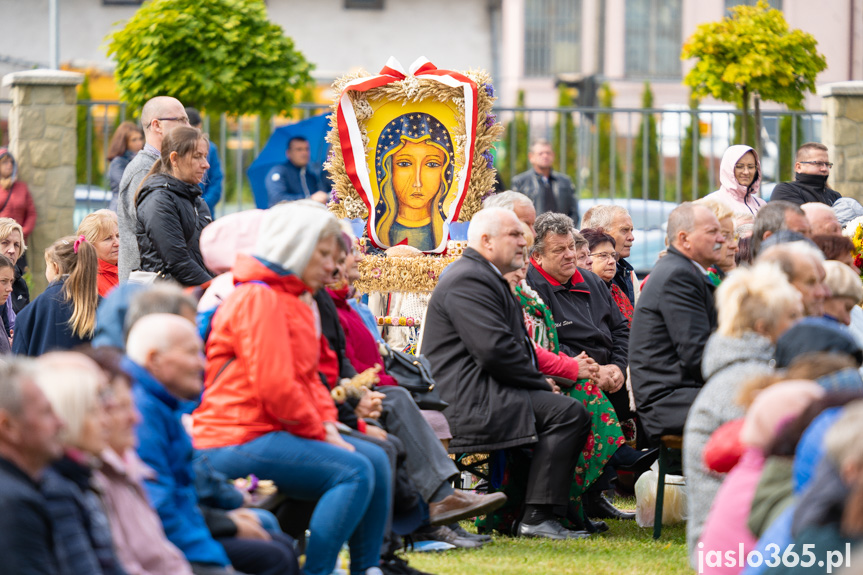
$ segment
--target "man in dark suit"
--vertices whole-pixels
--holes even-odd
[[[516,191],[528,196],[533,202],[537,216],[550,211],[569,215],[575,222],[579,221],[579,216],[577,199],[572,181],[567,175],[553,170],[555,155],[550,143],[545,140],[537,140],[531,146],[528,158],[533,168],[513,177],[512,188]]]
[[[12,360],[0,366],[0,556],[4,565],[0,571],[24,575],[46,575],[60,573],[54,549],[52,520],[40,487],[41,474],[51,462],[59,458],[63,452],[59,437],[63,424],[54,412],[48,400],[33,380],[32,365],[21,360]]]
[[[651,444],[656,445],[663,434],[681,434],[690,407],[704,383],[701,367],[703,350],[709,336],[717,324],[713,293],[716,288],[707,274],[707,268],[718,263],[724,239],[717,219],[708,208],[685,202],[670,213],[667,230],[668,252],[657,264],[646,283],[635,310],[630,338],[629,357],[633,390],[641,426]]]
[[[533,345],[524,327],[522,310],[502,275],[522,268],[526,244],[521,225],[514,212],[501,208],[491,208],[479,211],[472,219],[468,234],[468,247],[463,256],[449,267],[432,294],[425,322],[422,350],[429,360],[442,397],[450,406],[444,411],[453,434],[449,452],[483,452],[533,444],[534,452],[528,475],[525,512],[519,528],[519,535],[559,539],[583,538],[587,533],[567,530],[560,524],[556,513],[566,509],[574,467],[590,428],[589,416],[581,403],[563,395],[538,372]]]

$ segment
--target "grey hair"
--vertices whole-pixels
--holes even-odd
[[[575,229],[573,220],[569,216],[559,213],[547,212],[540,215],[537,219],[535,223],[536,236],[534,245],[530,253],[544,255],[547,239],[549,235],[564,235],[571,234]]]
[[[180,315],[186,310],[190,310],[194,313],[197,309],[197,305],[192,297],[185,293],[179,285],[168,282],[158,282],[145,290],[134,295],[131,300],[124,321],[124,334],[126,338],[134,324],[143,317],[151,314],[162,313]]]
[[[575,243],[575,249],[576,251],[580,250],[583,246],[588,246],[589,244],[588,240],[577,230],[573,229],[572,233]]]
[[[692,202],[684,202],[670,212],[667,224],[667,244],[673,246],[679,232],[692,232],[695,226],[696,212],[696,205]]]
[[[529,149],[530,153],[534,153],[535,148],[538,146],[547,146],[553,148],[551,142],[543,138],[539,138],[532,141]]]
[[[800,206],[800,209],[808,216],[810,212],[812,213],[820,211],[823,212],[829,212],[835,216],[836,214],[835,210],[830,206],[827,205],[820,202],[808,202]]]
[[[471,220],[468,230],[468,243],[469,247],[476,248],[480,246],[483,235],[494,237],[498,235],[501,225],[501,221],[505,214],[510,214],[514,218],[516,217],[514,211],[501,207],[487,207],[477,212]]]
[[[805,214],[800,207],[790,202],[779,200],[774,200],[759,209],[754,222],[751,249],[753,256],[757,256],[761,247],[764,235],[767,231],[774,233],[778,231],[787,229],[786,220],[785,220],[787,212],[793,212],[805,217]]]
[[[612,222],[617,215],[622,214],[629,216],[629,212],[622,206],[613,204],[599,204],[592,207],[583,215],[582,219],[581,228],[602,228],[606,231],[610,229]]]
[[[35,360],[23,357],[11,357],[0,360],[0,410],[4,410],[14,417],[20,415],[23,409],[23,382],[28,381],[34,381],[36,370]]]
[[[529,206],[533,205],[532,201],[525,195],[516,191],[507,190],[490,196],[483,201],[483,208],[489,208],[496,207],[514,210],[517,205]]]
[[[804,257],[809,257],[818,262],[823,264],[825,260],[822,252],[807,241],[795,241],[772,246],[765,250],[764,253],[759,255],[755,262],[757,264],[764,262],[771,262],[777,264],[782,271],[787,277],[789,282],[793,282],[797,272],[796,262],[800,261]]]

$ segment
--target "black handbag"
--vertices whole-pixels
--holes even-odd
[[[420,409],[442,411],[450,405],[442,399],[435,387],[435,382],[431,374],[431,369],[428,360],[422,356],[416,356],[392,349],[387,347],[384,362],[387,373],[395,378],[399,385],[409,391],[417,405]]]

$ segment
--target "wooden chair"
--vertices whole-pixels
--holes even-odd
[[[661,437],[658,457],[659,465],[655,511],[653,538],[658,539],[661,534],[665,484],[666,474],[682,474],[682,465],[675,462],[673,456],[674,451],[680,452],[682,457],[682,445],[683,437],[679,435],[665,435]]]

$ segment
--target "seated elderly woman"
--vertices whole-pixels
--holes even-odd
[[[694,203],[705,206],[713,212],[720,224],[720,230],[725,239],[721,249],[721,258],[716,267],[709,270],[715,283],[720,281],[737,266],[736,256],[739,250],[738,237],[736,230],[736,220],[734,211],[723,202],[709,196],[695,201]]]
[[[736,269],[717,289],[718,328],[708,341],[703,355],[702,369],[706,382],[689,411],[684,430],[683,469],[687,479],[688,516],[687,525],[687,538],[690,554],[694,553],[710,505],[723,479],[720,475],[707,470],[703,460],[703,448],[713,432],[723,424],[743,416],[743,410],[735,401],[740,384],[747,378],[772,372],[770,365],[777,339],[803,315],[800,293],[790,284],[775,264],[761,263],[753,267]]]
[[[629,328],[631,325],[634,308],[628,298],[620,287],[612,282],[617,270],[617,263],[620,258],[619,252],[615,250],[615,239],[601,228],[589,228],[580,230],[581,236],[587,241],[591,266],[591,271],[608,285],[615,303],[622,314],[627,318]]]
[[[215,313],[207,346],[206,382],[201,404],[193,415],[195,447],[204,451],[216,470],[234,479],[251,474],[274,481],[279,489],[298,499],[318,502],[310,521],[304,571],[310,575],[329,575],[343,544],[348,540],[351,553],[351,573],[358,574],[379,568],[383,537],[391,501],[390,467],[386,453],[379,447],[359,438],[340,434],[334,402],[319,376],[319,358],[325,347],[312,306],[311,295],[333,276],[339,223],[324,207],[301,201],[272,207],[263,217],[253,256],[239,255],[232,270],[237,286]]]
[[[824,312],[826,318],[833,319],[845,325],[852,325],[852,312],[863,300],[863,286],[858,275],[847,265],[838,261],[829,260],[824,262],[825,275],[825,284],[830,291],[830,296],[824,300]]]
[[[92,359],[73,352],[57,352],[42,356],[38,361],[41,367],[36,376],[36,382],[45,394],[59,418],[65,423],[61,438],[64,445],[64,456],[47,471],[44,477],[43,489],[54,524],[54,538],[59,563],[65,567],[63,573],[120,574],[126,573],[116,555],[112,534],[93,481],[93,471],[103,450],[107,447],[106,410],[110,397],[107,379]]]
[[[823,253],[826,260],[834,260],[842,263],[850,267],[854,267],[854,254],[855,250],[853,241],[849,238],[845,236],[829,235],[814,235],[811,239]]]
[[[78,236],[84,236],[86,240],[95,248],[98,259],[98,292],[101,297],[105,297],[109,291],[119,283],[118,275],[119,239],[118,221],[116,213],[106,209],[102,209],[87,215],[80,223],[77,232]]]
[[[16,264],[27,249],[24,237],[24,231],[21,225],[12,218],[0,218],[0,252]],[[12,306],[14,313],[19,313],[30,301],[29,289],[17,265],[13,289],[8,301]]]

